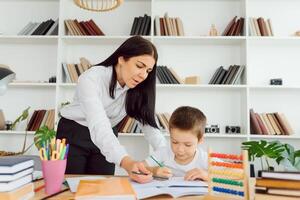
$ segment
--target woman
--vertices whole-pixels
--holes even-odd
[[[73,174],[104,174],[113,175],[115,164],[119,165],[126,170],[131,178],[139,182],[146,182],[152,179],[149,171],[145,168],[143,164],[132,159],[118,140],[116,127],[122,120],[127,115],[136,119],[141,123],[143,132],[149,143],[156,149],[165,145],[165,139],[158,129],[155,120],[155,88],[157,53],[155,46],[147,40],[139,36],[135,36],[128,39],[110,56],[102,62],[94,66],[81,75],[79,78],[73,103],[65,107],[61,111],[62,117],[59,122],[57,132],[57,138],[66,138],[70,146],[68,157],[66,173]],[[133,174],[132,171],[145,173],[149,175],[141,175]]]

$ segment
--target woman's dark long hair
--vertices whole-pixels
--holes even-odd
[[[117,78],[115,67],[118,62],[118,58],[122,56],[126,61],[132,57],[143,55],[151,55],[155,59],[155,63],[152,71],[148,75],[148,76],[144,81],[140,83],[134,88],[128,90],[126,95],[125,106],[126,111],[129,116],[134,118],[139,121],[143,124],[147,124],[151,126],[156,128],[158,127],[155,121],[155,97],[156,91],[155,87],[156,77],[156,65],[158,57],[157,51],[155,46],[149,41],[139,36],[133,36],[125,41],[115,52],[102,62],[95,65],[98,66],[113,67],[111,81],[110,80],[109,92],[111,97],[114,98],[115,90],[116,86]]]

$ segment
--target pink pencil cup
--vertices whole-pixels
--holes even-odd
[[[43,176],[45,184],[45,192],[49,195],[53,194],[60,191],[63,183],[66,166],[66,159],[64,160],[43,160],[42,163],[42,168]]]

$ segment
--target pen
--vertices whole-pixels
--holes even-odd
[[[154,176],[153,177],[153,178],[163,180],[168,180],[169,178],[168,177]],[[142,172],[130,171],[134,174],[139,175],[149,175],[147,174]]]
[[[34,192],[37,192],[41,190],[45,187],[45,184],[42,185],[34,189]]]
[[[45,197],[40,200],[45,200],[55,196],[64,192],[68,191],[69,189],[70,188],[65,188],[67,189],[64,189],[58,192],[51,195]]]
[[[162,163],[158,161],[151,155],[150,158],[154,161],[160,166],[158,167],[164,167],[163,163]]]

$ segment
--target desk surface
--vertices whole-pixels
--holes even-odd
[[[54,196],[54,197],[48,198],[46,199],[57,200],[73,200],[74,198],[74,193],[71,193],[70,190],[68,190],[66,191]],[[271,200],[269,199],[276,200],[281,200],[284,198],[281,196],[265,195],[259,194],[255,194],[255,200]],[[34,200],[40,200],[48,196],[49,195],[45,194],[44,189],[42,189],[35,193],[35,196],[31,199]],[[177,199],[188,200],[195,200],[195,199],[199,200],[203,200],[204,198],[204,196],[185,196]],[[150,198],[147,199],[151,200],[155,199],[162,200],[169,200],[173,198],[167,195],[159,195],[161,196],[157,196]],[[37,188],[43,185],[45,181],[41,180],[34,183],[36,189]],[[285,195],[284,199],[289,200],[296,200],[299,198],[287,197]],[[67,177],[77,176],[79,175],[67,175]],[[65,185],[64,187],[63,185],[62,190],[66,189]]]
[[[54,196],[54,197],[48,198],[46,199],[57,200],[70,200],[74,199],[74,193],[73,193],[69,190],[66,191]],[[49,195],[45,194],[44,188],[35,193],[34,199],[33,197],[32,200],[39,200],[44,198],[48,196]],[[161,196],[156,196],[152,198],[147,198],[150,200],[154,199],[165,200],[171,199],[173,198],[167,195],[159,195]],[[203,196],[188,196],[180,198],[177,199],[190,200],[196,199],[198,200],[203,198]],[[37,188],[43,185],[45,181],[41,180],[34,183],[35,187],[36,188]],[[66,189],[66,188],[64,185],[61,190]],[[68,177],[72,176],[76,176],[74,175],[67,175]]]

